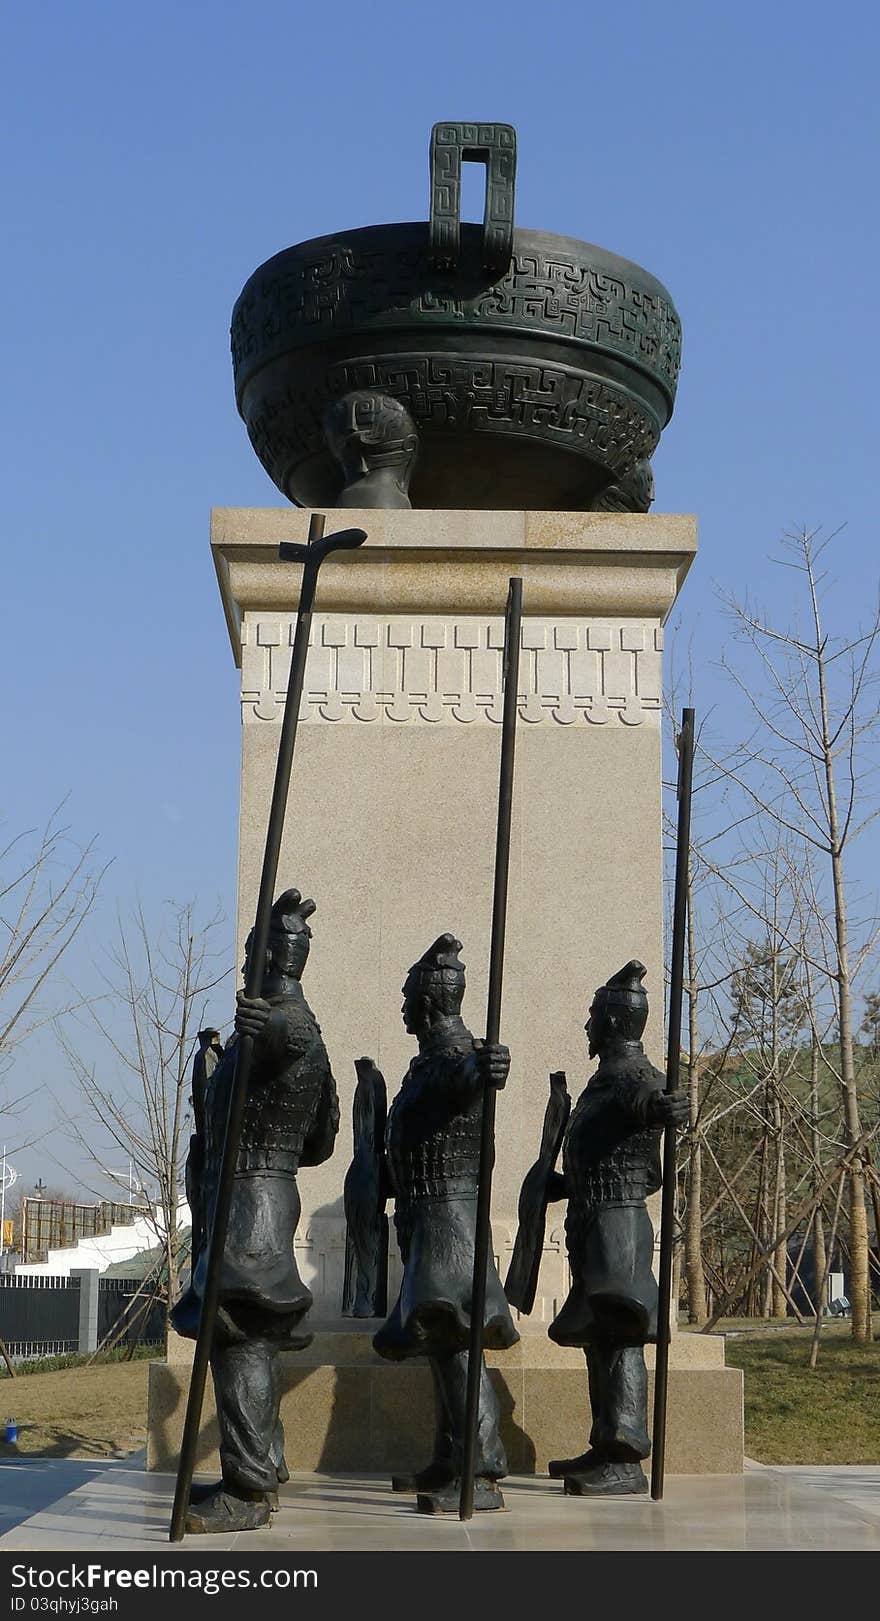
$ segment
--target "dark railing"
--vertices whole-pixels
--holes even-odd
[[[165,1308],[163,1300],[157,1297],[157,1285],[151,1281],[141,1286],[140,1280],[112,1277],[100,1279],[99,1286],[97,1338],[99,1346],[120,1323],[120,1319],[126,1314],[124,1327],[117,1342],[121,1346],[162,1343],[165,1335]]]
[[[0,1276],[0,1336],[13,1358],[48,1356],[88,1349],[80,1344],[80,1314],[81,1280],[77,1276]],[[137,1279],[115,1277],[101,1278],[98,1283],[97,1341],[99,1346],[120,1326],[118,1345],[160,1344],[164,1337],[165,1321],[164,1306],[152,1282],[143,1286]]]
[[[77,1351],[79,1347],[80,1279],[63,1276],[5,1276],[0,1279],[0,1335],[12,1356],[51,1354]]]

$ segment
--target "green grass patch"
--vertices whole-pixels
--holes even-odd
[[[745,1398],[745,1448],[748,1456],[767,1464],[880,1464],[880,1342],[863,1347],[853,1344],[848,1322],[823,1326],[817,1369],[809,1369],[811,1330],[794,1327],[776,1332],[758,1331],[724,1336],[727,1365],[743,1369]]]

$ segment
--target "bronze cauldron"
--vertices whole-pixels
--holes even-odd
[[[314,239],[278,252],[249,278],[234,308],[231,333],[237,403],[256,453],[277,487],[294,503],[310,506],[335,506],[345,480],[325,438],[324,419],[329,402],[358,389],[389,396],[406,405],[418,433],[418,453],[409,491],[412,507],[587,510],[652,452],[672,413],[680,359],[681,325],[669,294],[660,282],[629,260],[572,238],[514,228],[515,132],[508,124],[436,124],[431,141],[431,208],[429,222],[372,226]],[[484,226],[460,224],[460,163],[471,158],[488,168]]]

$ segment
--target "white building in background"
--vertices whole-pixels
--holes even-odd
[[[113,1264],[131,1259],[139,1253],[156,1248],[164,1236],[164,1223],[160,1206],[155,1205],[153,1217],[139,1216],[130,1223],[114,1223],[107,1233],[83,1238],[75,1244],[48,1249],[46,1261],[16,1265],[14,1271],[17,1276],[65,1276],[76,1270],[87,1269],[103,1273]],[[187,1203],[184,1199],[177,1207],[177,1230],[191,1228],[191,1214]]]

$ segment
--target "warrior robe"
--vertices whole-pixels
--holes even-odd
[[[288,1348],[303,1348],[312,1337],[294,1332],[314,1298],[298,1273],[292,1245],[301,1206],[295,1175],[300,1165],[319,1165],[331,1155],[339,1123],[339,1107],[334,1079],[318,1025],[298,986],[294,992],[268,1000],[273,1014],[256,1042],[233,1187],[229,1223],[221,1273],[218,1331],[223,1340],[248,1338],[258,1334]],[[204,1138],[193,1138],[190,1158],[201,1162],[200,1193],[207,1231],[213,1219],[237,1043],[233,1035],[206,1084],[203,1103]],[[193,1259],[192,1283],[171,1314],[176,1332],[193,1339],[197,1336],[207,1257],[206,1244]]]
[[[469,1349],[483,1090],[473,1059],[473,1039],[465,1034],[453,1044],[437,1044],[415,1056],[387,1118],[386,1145],[388,1168],[395,1201],[395,1224],[404,1270],[398,1301],[372,1342],[377,1352],[392,1361],[414,1356],[444,1356]],[[505,1349],[519,1340],[494,1262],[490,1240],[484,1320],[484,1346]]]
[[[658,1292],[652,1269],[654,1233],[644,1200],[661,1186],[660,1147],[662,1128],[646,1125],[651,1096],[663,1089],[664,1078],[643,1054],[636,1052],[603,1059],[571,1114],[563,1144],[562,1173],[567,1200],[566,1241],[572,1276],[570,1292],[547,1332],[558,1344],[583,1347],[599,1341],[636,1345],[656,1341]]]

